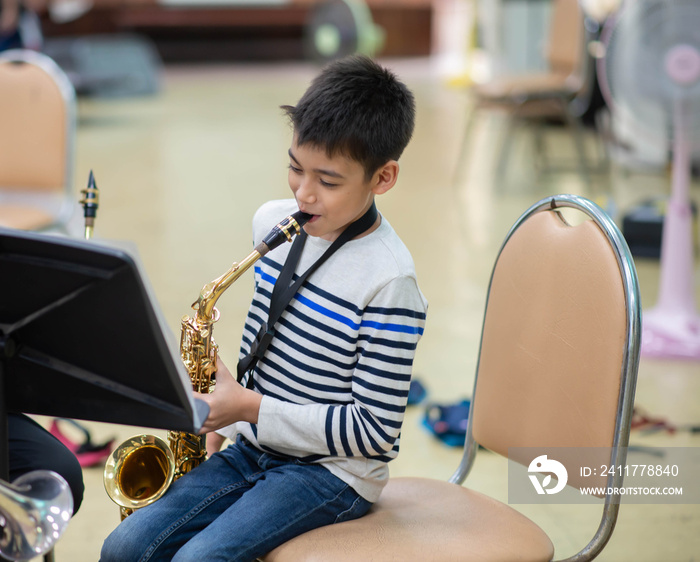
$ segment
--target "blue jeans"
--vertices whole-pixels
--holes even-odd
[[[149,506],[138,510],[124,520],[106,539],[101,552],[101,562],[190,561],[250,562],[294,537],[317,527],[357,518],[365,514],[371,505],[348,485],[321,466],[302,462],[294,458],[263,453],[239,437],[236,442],[175,482],[164,496]]]

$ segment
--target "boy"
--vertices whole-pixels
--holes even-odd
[[[256,244],[279,220],[300,209],[312,216],[292,245],[284,244],[255,264],[255,292],[245,325],[241,350],[241,366],[245,363],[264,324],[269,321],[272,338],[258,362],[241,370],[241,385],[219,360],[215,392],[198,396],[208,402],[211,410],[202,431],[207,433],[209,452],[218,451],[226,435],[235,442],[174,483],[164,497],[128,517],[108,538],[102,550],[102,561],[159,560],[252,561],[297,535],[317,527],[363,516],[377,498],[388,478],[387,462],[396,456],[416,345],[423,331],[427,303],[418,288],[411,256],[387,221],[377,213],[373,198],[394,187],[399,169],[397,161],[412,135],[415,109],[412,93],[390,73],[366,57],[350,57],[328,65],[318,76],[295,107],[284,107],[295,129],[289,155],[289,183],[295,199],[270,202],[262,206],[252,220]],[[288,303],[272,292],[278,277],[284,287],[315,266]],[[284,311],[276,322],[269,309],[281,306]],[[335,249],[329,257],[319,260],[331,246]]]

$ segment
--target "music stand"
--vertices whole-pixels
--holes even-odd
[[[192,386],[178,352],[165,334],[169,333],[135,258],[126,251],[90,241],[77,240],[37,233],[0,229],[0,402],[0,479],[7,480],[9,474],[7,412],[17,412],[193,432],[200,428],[208,413],[207,403],[192,398]]]

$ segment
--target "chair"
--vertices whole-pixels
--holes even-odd
[[[551,119],[562,119],[570,132],[577,158],[579,172],[586,183],[590,181],[591,172],[585,152],[583,128],[580,118],[580,101],[590,95],[593,86],[594,68],[586,48],[587,41],[583,15],[578,0],[551,0],[552,4],[545,58],[548,67],[547,71],[530,74],[497,77],[489,82],[474,86],[471,90],[473,106],[468,117],[457,166],[459,171],[465,158],[477,117],[482,110],[501,110],[508,114],[507,126],[496,169],[496,183],[501,186],[513,140],[516,125],[527,122],[535,124],[535,146],[539,160],[544,160],[542,124]],[[548,166],[548,170],[554,170],[554,166]]]
[[[312,530],[278,547],[265,557],[264,562],[357,561],[419,561],[424,562],[553,560],[555,547],[542,529],[515,509],[486,495],[462,486],[481,446],[503,456],[529,448],[564,447],[560,461],[567,467],[572,490],[581,485],[578,466],[592,466],[588,453],[607,453],[593,462],[620,465],[626,461],[639,356],[641,312],[636,272],[623,237],[611,219],[595,204],[578,196],[560,195],[543,199],[526,211],[509,232],[497,258],[490,283],[463,459],[448,482],[427,478],[401,477],[391,478],[378,501],[364,518]],[[618,514],[620,495],[605,495],[600,524],[589,543],[569,560],[591,560],[600,553],[610,538]],[[570,207],[584,212],[591,219],[572,227],[565,221],[559,209]],[[622,488],[621,473],[590,485]],[[533,457],[510,455],[526,467]],[[570,524],[580,526],[580,518]]]
[[[0,159],[0,226],[28,230],[60,229],[68,234],[68,225],[77,206],[73,191],[73,177],[76,118],[76,101],[73,87],[66,75],[49,57],[35,51],[18,49],[0,52]]]

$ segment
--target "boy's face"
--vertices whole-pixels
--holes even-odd
[[[377,189],[377,173],[370,181],[366,180],[364,168],[357,162],[341,154],[329,158],[325,150],[309,145],[299,146],[295,135],[292,146],[289,150],[289,166],[288,181],[300,210],[313,215],[304,227],[307,234],[331,241],[335,240],[348,224],[360,218],[370,207]]]

